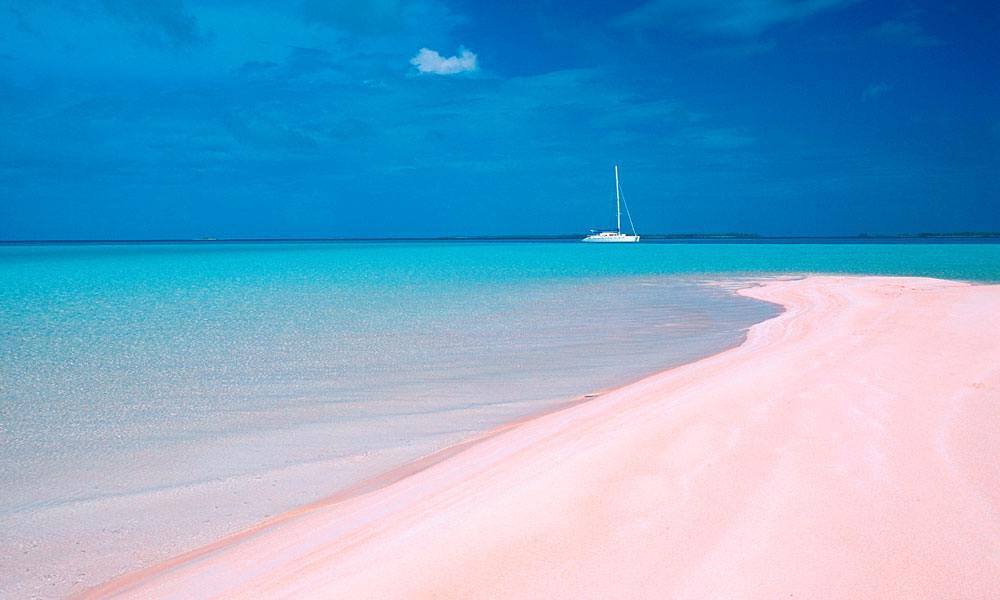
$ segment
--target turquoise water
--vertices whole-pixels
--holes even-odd
[[[482,280],[560,277],[683,274],[815,272],[925,276],[967,280],[1000,281],[1000,243],[643,243],[633,246],[603,246],[598,250],[572,242],[336,242],[328,243],[257,243],[98,245],[0,245],[0,264],[5,276],[16,276],[20,265],[37,261],[88,261],[89,265],[135,275],[135,270],[165,268],[171,274],[217,276],[247,260],[256,260],[251,277],[265,278],[276,275],[312,274],[315,266],[336,264],[337,275],[365,281],[380,281],[432,279]],[[182,256],[198,262],[196,270],[171,265],[172,259]]]
[[[751,324],[776,314],[776,307],[735,296],[720,284],[759,274],[825,272],[919,275],[1000,282],[1000,244],[646,244],[598,247],[573,243],[462,243],[346,243],[0,246],[0,477],[6,484],[0,500],[0,596],[58,596],[207,541],[518,416],[733,346]]]

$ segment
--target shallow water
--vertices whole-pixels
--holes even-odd
[[[620,248],[548,243],[341,243],[325,244],[0,246],[0,476],[6,485],[0,500],[0,596],[60,595],[195,546],[516,417],[738,344],[747,327],[777,313],[775,307],[735,296],[715,282],[760,273],[822,271],[896,273],[1000,280],[1000,245],[846,245],[642,244]]]

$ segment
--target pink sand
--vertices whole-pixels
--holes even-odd
[[[501,598],[505,597],[800,598],[999,598],[1000,589],[1000,287],[915,278],[811,277],[803,280],[771,282],[741,293],[786,306],[781,316],[753,327],[742,346],[609,392],[593,400],[507,426],[470,445],[455,448],[348,493],[303,508],[169,562],[112,581],[90,592],[89,596],[184,597]]]

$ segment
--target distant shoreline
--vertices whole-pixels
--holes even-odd
[[[264,238],[169,238],[143,239],[51,239],[0,240],[0,246],[25,245],[45,245],[92,244],[96,245],[119,244],[218,244],[241,243],[289,243],[418,242],[565,242],[578,241],[585,234],[560,234],[552,235],[466,236],[403,237],[348,237]],[[699,242],[716,243],[819,243],[838,242],[867,243],[946,242],[960,241],[965,242],[1000,243],[1000,232],[959,232],[955,233],[920,233],[912,234],[804,236],[768,236],[738,233],[712,234],[642,234],[642,242],[673,243]]]

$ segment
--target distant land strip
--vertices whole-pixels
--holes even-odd
[[[346,242],[381,242],[500,241],[578,241],[584,234],[572,233],[568,234],[535,234],[448,236],[340,237],[270,237],[266,238],[250,237],[218,238],[214,237],[133,239],[0,239],[0,245],[41,244],[143,244],[186,243],[285,243]],[[913,240],[930,241],[969,240],[991,242],[1000,242],[1000,232],[930,232],[887,234],[827,235],[797,235],[765,236],[757,233],[642,233],[642,241],[728,241],[752,243],[846,241],[864,242],[909,241]]]

